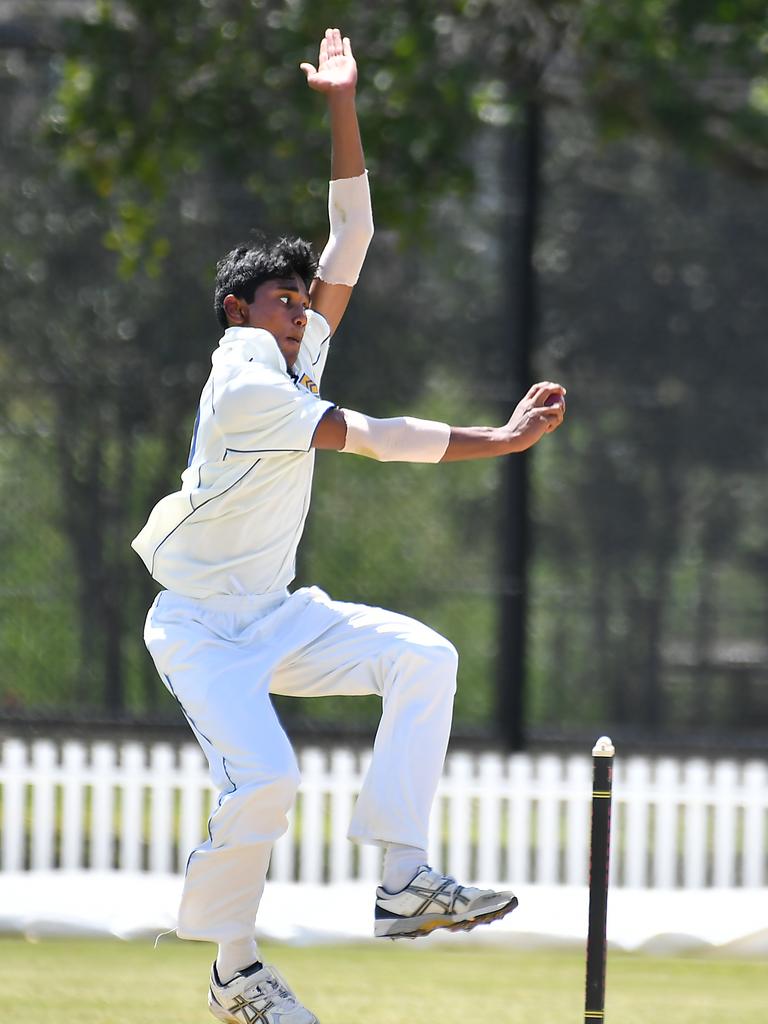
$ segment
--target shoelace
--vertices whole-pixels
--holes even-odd
[[[256,982],[245,990],[245,994],[257,993],[261,997],[268,998],[276,992],[281,998],[295,1001],[295,998],[275,972],[273,975],[263,980]]]
[[[439,876],[453,885],[457,886],[457,895],[466,892],[481,892],[484,891],[475,887],[460,885],[458,884],[456,879],[452,876],[444,875],[446,876]]]

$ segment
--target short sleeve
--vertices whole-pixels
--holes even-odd
[[[330,347],[331,330],[329,325],[323,316],[315,310],[308,309],[307,324],[302,341],[301,359],[313,379],[319,384]]]
[[[334,404],[298,387],[285,375],[259,364],[244,364],[225,384],[216,401],[216,418],[228,449],[233,452],[309,452],[316,427],[328,409],[334,408]]]

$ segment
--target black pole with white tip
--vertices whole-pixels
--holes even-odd
[[[587,946],[585,1013],[585,1024],[604,1020],[607,943],[606,930],[609,875],[612,787],[614,747],[610,738],[605,736],[599,738],[592,751],[593,763],[593,783],[589,883],[589,918]]]

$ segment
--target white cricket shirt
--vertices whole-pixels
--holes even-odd
[[[162,499],[153,509],[146,524],[132,544],[155,580],[168,589],[195,599],[224,594],[266,594],[284,589],[294,578],[296,552],[308,511],[314,463],[313,434],[322,416],[334,404],[320,399],[318,389],[329,346],[330,329],[324,318],[311,309],[292,379],[273,335],[262,329],[235,327],[227,329],[212,357],[212,370],[201,396],[187,468],[181,476],[182,489]]]

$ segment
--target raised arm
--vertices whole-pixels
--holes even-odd
[[[328,103],[332,145],[331,182],[329,194],[330,237],[321,257],[317,276],[310,287],[310,306],[321,313],[335,331],[344,314],[360,271],[373,231],[370,197],[355,102],[357,75],[357,68],[349,39],[340,35],[339,29],[327,29],[321,42],[317,68],[307,62],[301,65],[310,88],[323,93]]]
[[[381,420],[370,418],[358,412],[336,408],[329,410],[317,426],[312,443],[312,447],[359,454],[381,461],[401,461],[430,463],[478,459],[522,452],[537,443],[545,433],[550,433],[562,424],[565,412],[565,388],[553,382],[541,382],[532,386],[517,406],[507,423],[500,427],[453,427],[443,423],[406,417]]]

